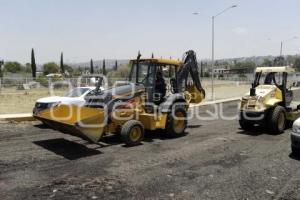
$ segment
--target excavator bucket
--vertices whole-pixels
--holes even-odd
[[[197,104],[202,102],[205,97],[205,92],[202,92],[205,90],[198,90],[198,88],[193,84],[191,83],[186,86],[186,90],[191,94],[191,99],[190,103],[195,103]]]
[[[35,118],[45,123],[51,127],[64,133],[70,134],[76,136],[89,140],[93,142],[98,142],[103,134],[106,123],[105,116],[105,110],[97,108],[81,107],[74,105],[59,105],[45,110],[44,110],[34,115]]]

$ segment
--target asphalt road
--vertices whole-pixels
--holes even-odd
[[[300,199],[300,157],[291,154],[289,135],[291,130],[287,129],[284,134],[276,135],[267,134],[264,130],[258,127],[252,132],[246,132],[239,129],[237,120],[226,120],[218,118],[213,120],[198,119],[194,118],[190,121],[186,136],[180,138],[172,139],[165,137],[163,133],[147,133],[145,140],[142,145],[129,148],[124,146],[118,137],[109,137],[104,139],[101,145],[90,144],[78,138],[65,135],[44,127],[38,122],[16,124],[12,123],[0,123],[0,199],[185,199]],[[235,116],[237,112],[237,103],[228,103],[223,106],[224,116],[231,117]],[[214,111],[214,107],[209,106],[198,108],[201,117],[208,116],[206,110]]]

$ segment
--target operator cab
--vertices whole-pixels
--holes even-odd
[[[153,58],[149,59],[131,60],[131,69],[129,77],[129,82],[132,82],[138,85],[144,85],[146,92],[146,102],[151,103],[155,103],[153,104],[159,105],[164,102],[167,96],[173,91],[172,87],[170,83],[171,79],[176,79],[176,74],[178,67],[183,64],[177,60],[167,59],[156,59]]]
[[[284,107],[289,106],[291,103],[293,99],[293,93],[291,89],[291,83],[289,86],[288,79],[288,74],[294,72],[294,69],[293,69],[289,67],[261,67],[256,69],[255,77],[253,85],[250,94],[251,96],[255,96],[255,88],[256,88],[261,85],[262,87],[267,86],[273,85],[277,87],[278,89],[282,91],[282,97],[283,101],[282,103]]]

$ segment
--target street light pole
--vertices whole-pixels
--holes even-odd
[[[283,45],[283,41],[281,42],[280,51],[280,58],[282,55]]]
[[[214,61],[215,63],[214,58],[214,36],[215,38],[214,33],[214,26],[215,16],[212,16],[212,61],[211,66],[212,64],[211,68],[212,72],[211,73],[211,99],[214,100]]]
[[[229,10],[230,9],[237,7],[237,5],[233,5],[223,10],[217,14],[211,17],[212,19],[212,54],[211,63],[212,61],[211,66],[211,85],[212,83],[211,90],[212,94],[211,95],[211,99],[214,100],[214,68],[215,60],[214,55],[215,57],[214,53],[215,43],[215,18],[220,15]],[[201,13],[197,12],[192,13],[195,15],[199,15]]]
[[[299,39],[297,38],[299,37],[295,36],[291,38],[286,40],[281,41],[280,50],[280,58],[283,54],[283,44],[286,42],[296,39]]]
[[[215,45],[215,18],[220,15],[229,10],[230,9],[237,7],[237,5],[232,5],[234,6],[231,6],[225,9],[219,13],[213,16],[212,17],[212,62],[211,71],[212,69],[211,78],[211,85],[212,83],[211,90],[212,94],[211,95],[211,99],[214,100],[214,79],[215,57],[214,53]]]

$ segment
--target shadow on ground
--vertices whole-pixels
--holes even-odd
[[[196,129],[202,127],[202,125],[188,125],[187,128],[194,129]]]
[[[35,144],[48,150],[53,152],[58,155],[62,156],[67,159],[72,160],[74,160],[95,155],[101,154],[101,152],[95,149],[87,148],[85,145],[77,143],[72,141],[66,140],[62,138],[58,138],[58,139],[45,140],[41,141],[37,141],[33,142]]]
[[[258,126],[253,127],[251,130],[244,130],[240,128],[238,132],[237,133],[239,134],[253,136],[259,136],[263,134],[268,134],[265,128]]]
[[[74,160],[95,155],[102,154],[102,153],[99,149],[115,145],[121,145],[124,147],[130,147],[126,145],[122,145],[124,143],[119,135],[112,135],[104,136],[98,143],[94,144],[90,142],[79,138],[74,140],[69,140],[62,138],[52,139],[32,142],[39,146],[65,158],[70,160]],[[156,131],[146,131],[144,138],[141,145],[144,143],[151,143],[157,140],[169,140],[178,139],[187,135],[189,133],[185,132],[186,133],[179,137],[172,137],[167,135],[165,130],[158,130]],[[45,129],[48,127],[41,124],[37,125],[34,125],[38,128]],[[201,127],[201,125],[193,125],[188,128],[197,128]],[[93,144],[93,149],[87,146]]]
[[[236,133],[240,134],[252,136],[259,136],[264,134],[267,135],[274,135],[274,136],[283,134],[291,127],[287,127],[283,133],[277,134],[273,134],[269,132],[268,132],[267,128],[259,126],[254,126],[252,129],[248,130],[244,130],[240,128],[238,132]]]
[[[41,123],[39,124],[35,124],[34,127],[41,129],[51,129],[45,124]]]

